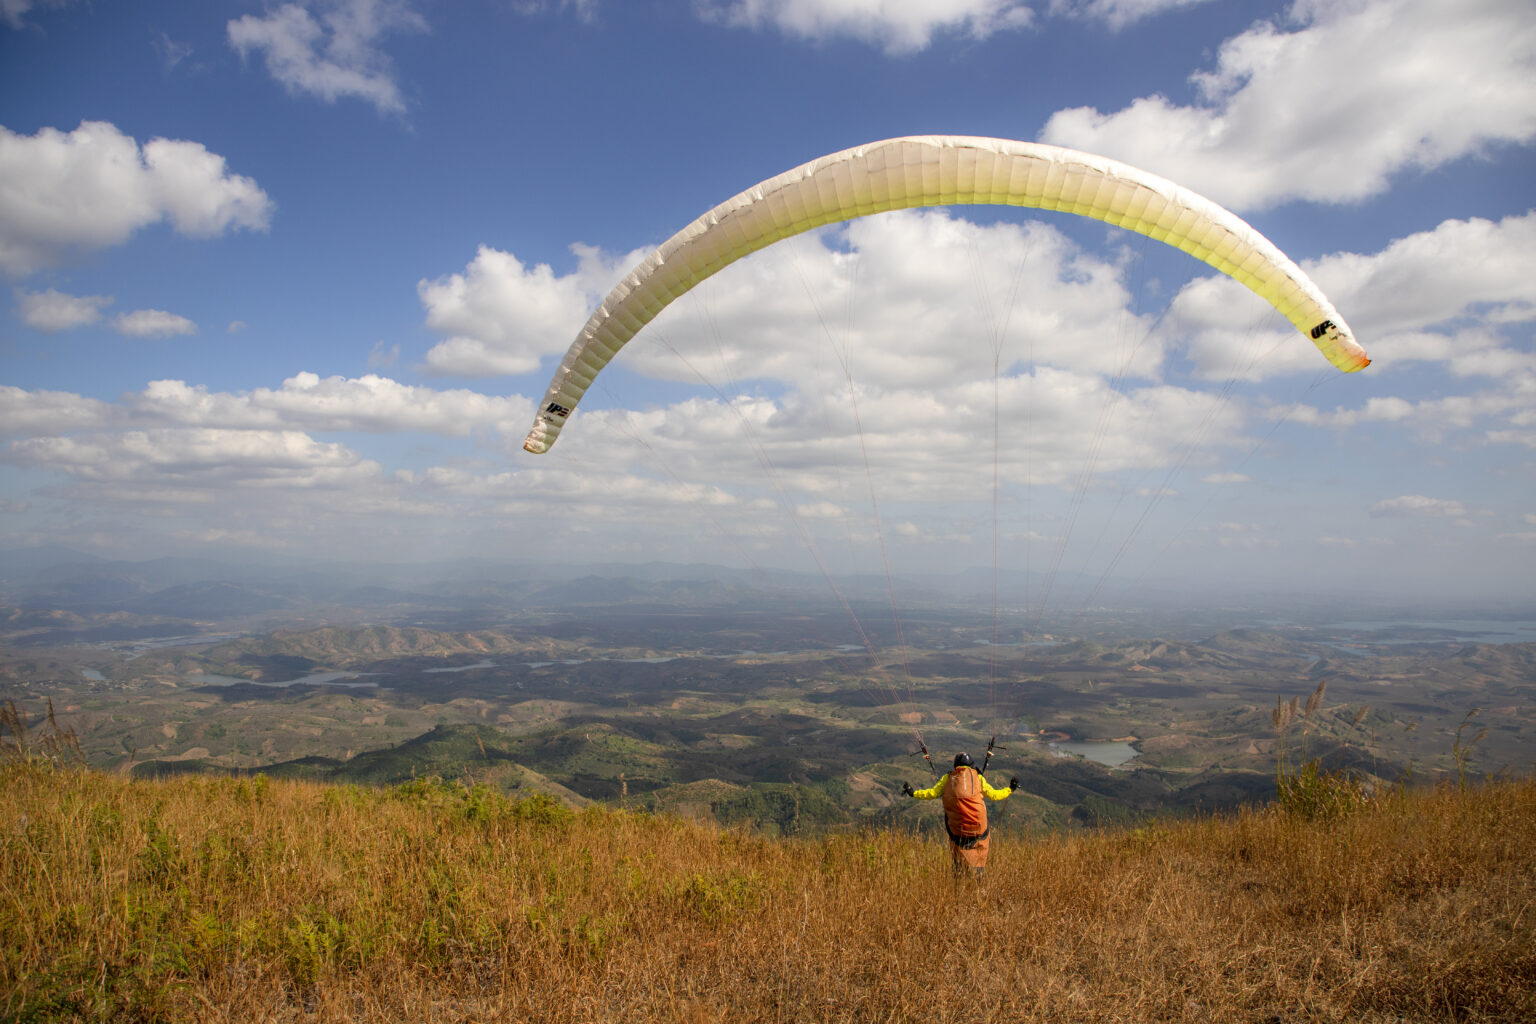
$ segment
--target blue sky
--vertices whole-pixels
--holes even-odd
[[[58,544],[112,557],[277,555],[297,559],[703,560],[743,566],[895,573],[996,564],[1050,579],[1057,600],[1109,604],[1138,585],[1529,601],[1536,573],[1536,27],[1526,0],[1308,0],[1287,4],[1144,0],[314,0],[289,3],[0,0],[0,366],[0,547]],[[1181,182],[1243,216],[1303,266],[1345,315],[1375,364],[1344,377],[1262,302],[1179,252],[1078,217],[978,207],[879,215],[785,242],[731,267],[670,308],[609,366],[550,455],[531,457],[519,447],[551,371],[592,309],[638,259],[706,209],[781,171],[846,146],[907,134],[965,134],[1048,142],[1109,156]],[[975,447],[939,458],[923,444],[959,407]]]

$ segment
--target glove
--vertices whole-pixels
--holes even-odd
[[[904,781],[902,784],[902,792],[909,797],[914,795],[914,791],[910,784]]]
[[[1010,793],[1019,787],[1019,779],[1015,776],[1010,778],[1009,785]]]

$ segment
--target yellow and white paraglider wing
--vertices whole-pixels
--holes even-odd
[[[1112,160],[1054,146],[1008,140],[952,136],[924,136],[886,140],[827,155],[763,182],[710,210],[664,243],[610,292],[579,333],[554,375],[523,448],[533,453],[545,453],[595,377],[620,349],[671,302],[730,263],[777,241],[828,224],[895,209],[950,205],[1012,205],[1075,213],[1126,228],[1178,248],[1244,284],[1286,316],[1340,371],[1355,372],[1370,362],[1335,308],[1294,262],[1248,224],[1220,206],[1176,184]]]

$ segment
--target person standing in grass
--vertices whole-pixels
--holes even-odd
[[[990,829],[984,798],[996,801],[1008,798],[1019,785],[1017,777],[1010,778],[1008,789],[994,789],[975,768],[973,760],[966,752],[956,754],[953,769],[942,777],[930,789],[916,790],[903,781],[903,793],[916,799],[942,799],[945,815],[946,830],[949,836],[955,880],[959,882],[968,867],[978,884],[982,879],[988,859]]]

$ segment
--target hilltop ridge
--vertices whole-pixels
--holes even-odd
[[[0,1014],[9,1019],[200,1022],[260,1019],[502,1021],[563,1024],[594,1020],[792,1022],[978,1019],[1099,1024],[1129,1020],[1525,1023],[1536,1011],[1536,781],[1393,791],[1319,818],[1273,806],[1149,827],[997,837],[985,886],[951,886],[944,840],[890,829],[785,841],[662,815],[591,806],[577,812],[544,795],[508,801],[489,787],[427,777],[380,790],[291,780],[182,778],[150,782],[29,764],[0,767],[13,825],[0,850]],[[936,946],[959,934],[982,970],[931,970]],[[697,783],[701,800],[730,794],[728,784]]]

